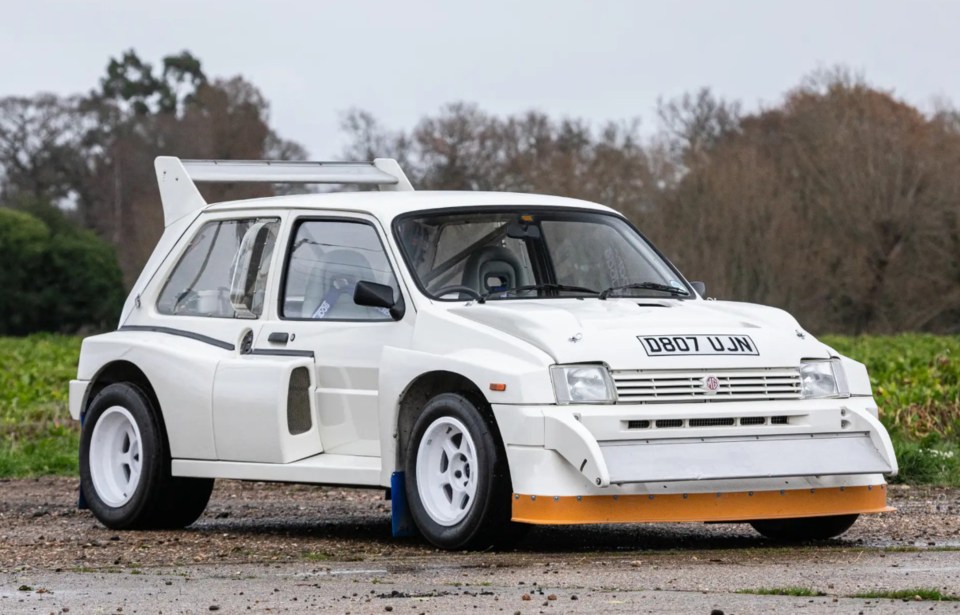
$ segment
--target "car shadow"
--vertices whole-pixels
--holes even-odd
[[[531,526],[512,543],[490,548],[483,551],[537,554],[542,553],[592,553],[694,551],[717,551],[735,549],[781,549],[789,545],[763,538],[747,524],[673,523],[667,524],[577,525],[573,526]],[[253,537],[275,536],[303,540],[331,540],[340,543],[352,543],[359,549],[399,548],[434,552],[435,548],[419,536],[393,538],[389,520],[379,516],[349,517],[324,519],[254,518],[201,519],[187,530],[204,533],[229,533],[235,535]],[[804,544],[839,547],[860,545],[862,541],[835,539]]]

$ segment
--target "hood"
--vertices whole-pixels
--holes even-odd
[[[753,304],[719,301],[691,300],[685,301],[636,298],[620,298],[603,301],[594,298],[564,299],[541,300],[495,300],[480,304],[474,302],[450,308],[449,313],[493,328],[523,340],[552,356],[557,363],[602,362],[614,369],[660,369],[762,367],[785,367],[798,365],[803,358],[828,358],[831,354],[827,347],[802,330],[794,318],[782,310]],[[651,354],[641,338],[668,339],[685,336],[697,337],[699,341],[688,340],[687,345],[729,344],[733,335],[746,343],[734,352],[719,355],[695,353]]]

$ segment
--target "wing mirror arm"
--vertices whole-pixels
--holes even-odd
[[[694,281],[690,283],[693,288],[697,293],[699,295],[704,298],[706,297],[706,286],[704,282],[700,281]]]
[[[354,292],[354,303],[358,305],[379,308],[387,308],[391,317],[395,320],[400,320],[403,316],[405,312],[405,306],[402,296],[397,300],[394,299],[394,291],[390,286],[368,281],[359,281],[356,286]]]

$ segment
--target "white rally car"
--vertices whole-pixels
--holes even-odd
[[[749,522],[763,535],[787,540],[839,536],[862,514],[887,511],[885,477],[898,471],[891,443],[879,420],[866,368],[818,341],[781,309],[705,299],[703,284],[688,282],[621,214],[601,205],[558,197],[484,192],[414,192],[397,162],[335,163],[188,161],[163,156],[155,161],[167,228],[126,301],[117,330],[84,340],[76,379],[70,383],[70,412],[84,423],[80,448],[82,501],[111,529],[186,526],[203,514],[215,478],[386,487],[393,500],[395,533],[417,530],[433,544],[451,549],[503,542],[523,525],[678,521]],[[310,194],[207,204],[194,184],[203,180],[373,184],[381,191]]]

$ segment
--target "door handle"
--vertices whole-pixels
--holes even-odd
[[[285,332],[273,332],[268,335],[268,342],[278,344],[286,344],[289,339],[289,334]]]

